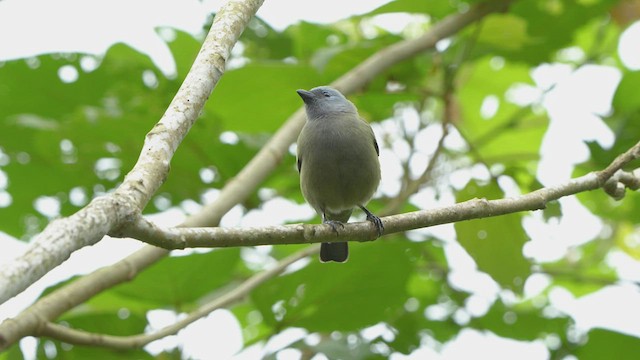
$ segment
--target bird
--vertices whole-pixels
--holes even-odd
[[[383,235],[384,227],[381,219],[368,210],[365,206],[373,196],[380,182],[381,174],[379,159],[379,147],[371,126],[360,117],[354,104],[350,101],[338,90],[328,86],[321,86],[308,90],[296,90],[304,102],[307,119],[297,139],[297,166],[300,176],[301,191],[305,199],[322,218],[322,222],[331,226],[336,233],[349,219],[355,207],[359,207],[366,215],[367,220],[373,223],[379,236]],[[324,262],[345,262],[348,257],[348,242],[343,242],[321,243],[320,260]]]

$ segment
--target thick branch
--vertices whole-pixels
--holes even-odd
[[[566,196],[603,187],[614,198],[619,199],[624,196],[624,190],[627,186],[634,190],[640,188],[639,170],[632,173],[620,170],[623,166],[640,157],[640,141],[636,145],[614,159],[612,163],[601,171],[593,172],[560,185],[540,189],[518,197],[492,200],[482,199],[475,199],[445,207],[390,216],[382,218],[386,234],[400,232],[437,225],[473,219],[496,216],[522,211],[544,209],[547,203]],[[188,247],[221,247],[311,243],[349,241],[369,241],[376,238],[374,226],[368,222],[347,224],[337,233],[328,225],[301,224],[255,228],[176,228],[162,229],[141,217],[120,229],[124,236],[135,238],[166,249],[180,249]]]
[[[42,233],[35,237],[27,250],[20,256],[5,264],[0,269],[0,304],[21,292],[52,269],[68,259],[71,253],[82,247],[95,244],[121,219],[129,211],[112,196],[94,199],[85,207],[70,217],[56,220],[50,223]]]
[[[161,119],[147,135],[138,161],[115,192],[93,201],[73,216],[50,223],[43,232],[36,236],[31,245],[24,254],[0,269],[0,304],[16,295],[69,257],[71,253],[85,246],[94,244],[126,218],[139,214],[150,198],[163,182],[168,173],[170,160],[178,146],[196,120],[211,92],[224,71],[225,62],[230,52],[249,20],[263,2],[259,0],[231,0],[222,8],[215,18],[211,29],[186,79]]]

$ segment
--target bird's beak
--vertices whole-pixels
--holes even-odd
[[[309,91],[300,89],[298,90],[297,91],[298,95],[302,98],[305,103],[311,100],[315,97],[313,93]]]

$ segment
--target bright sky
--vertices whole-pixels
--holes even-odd
[[[221,1],[171,0],[113,0],[109,1],[67,0],[2,0],[0,4],[0,61],[31,56],[48,52],[83,52],[101,54],[114,42],[124,42],[150,55],[165,73],[172,73],[174,66],[168,49],[156,31],[156,27],[172,27],[195,34],[200,30],[208,14],[220,7]],[[582,161],[589,155],[583,141],[595,140],[604,146],[610,146],[614,136],[598,117],[610,112],[610,101],[621,76],[618,70],[601,66],[586,66],[576,71],[565,65],[542,65],[531,74],[538,87],[525,90],[535,96],[556,82],[556,86],[545,98],[543,103],[552,120],[541,150],[542,159],[538,176],[546,186],[569,180],[573,165]],[[624,286],[611,286],[577,300],[564,289],[554,289],[551,294],[552,303],[561,311],[574,317],[579,328],[604,327],[640,336],[640,314],[637,310],[640,296],[635,288]],[[539,213],[528,214],[524,224],[532,240],[525,248],[526,255],[541,260],[549,261],[563,256],[569,247],[590,240],[601,231],[601,223],[572,197],[561,200],[564,217],[559,223],[544,224]],[[199,358],[209,356],[212,348],[218,349],[220,358],[231,357],[241,346],[239,324],[228,311],[220,310],[169,339],[152,343],[148,349],[156,351],[181,343],[186,354]],[[140,247],[139,242],[107,239],[95,246],[81,250],[23,294],[0,306],[0,320],[13,315],[34,299],[44,287],[74,274],[85,273],[110,264]],[[454,359],[480,353],[490,353],[497,358],[544,359],[549,355],[543,342],[524,343],[466,329],[438,353],[425,346],[408,358]],[[375,8],[386,0],[354,1],[334,0],[310,1],[267,0],[258,14],[278,30],[298,21],[330,22]],[[466,312],[481,314],[499,296],[506,296],[489,277],[476,271],[474,263],[456,242],[452,225],[444,225],[427,230],[449,240],[446,249],[452,269],[450,280],[453,285],[472,293]],[[640,52],[636,44],[640,36],[640,23],[635,23],[620,39],[620,57],[630,69],[640,69]],[[263,346],[254,346],[234,358],[251,359],[307,335],[293,328]],[[624,278],[640,281],[640,265],[623,254],[614,254],[610,260]],[[0,261],[6,261],[24,250],[25,244],[8,238],[0,233]],[[243,220],[239,218],[240,211],[236,208],[223,220],[226,225],[250,225],[274,211],[269,209],[255,212]],[[395,154],[389,150],[381,159],[384,165],[382,191],[393,187]],[[543,275],[531,276],[526,285],[527,296],[534,296],[544,289],[549,280]],[[452,203],[452,197],[437,200],[428,189],[413,199],[426,207],[438,206],[440,201]],[[153,326],[161,326],[175,322],[175,313],[157,310],[150,318]],[[381,25],[397,30],[405,26],[407,17],[385,16],[376,20]],[[163,217],[163,222],[180,223],[183,214],[172,210]],[[482,168],[459,174],[458,181],[483,175]],[[281,354],[278,359],[297,359],[295,351]],[[260,250],[248,250],[243,253],[248,256],[259,256]],[[368,333],[385,332],[384,327],[373,326]],[[578,121],[583,124],[577,133],[573,124]],[[26,339],[22,346],[26,349],[33,339]],[[211,332],[229,335],[211,337]],[[382,124],[376,129],[382,131],[386,125]],[[393,356],[397,360],[407,357]]]

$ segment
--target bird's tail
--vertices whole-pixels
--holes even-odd
[[[320,260],[323,262],[335,261],[336,262],[345,262],[348,257],[348,242],[336,242],[334,243],[322,243],[320,253]]]
[[[333,243],[321,243],[320,260],[323,262],[335,261],[336,262],[345,262],[348,258],[348,242],[335,242]],[[348,222],[352,212],[352,210],[348,210],[340,213],[334,214],[328,212],[324,214],[323,223],[329,223],[337,233],[338,230],[336,224],[344,223]]]

